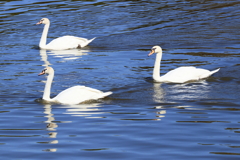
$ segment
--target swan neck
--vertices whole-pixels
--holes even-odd
[[[54,71],[48,75],[46,84],[45,85],[43,97],[44,100],[51,101],[50,95],[51,91],[51,86],[54,76]]]
[[[46,24],[45,24],[42,34],[39,45],[40,48],[44,48],[46,45],[47,40],[47,36],[50,25],[50,23]]]
[[[155,80],[159,80],[160,78],[160,65],[162,57],[162,52],[159,53],[158,54],[157,52],[154,66],[153,73],[153,79]]]

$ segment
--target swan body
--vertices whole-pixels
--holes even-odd
[[[74,49],[75,48],[82,48],[86,46],[96,38],[93,38],[89,40],[85,38],[78,37],[72,36],[65,36],[57,38],[51,41],[50,43],[46,44],[47,40],[47,36],[50,25],[50,20],[47,18],[43,18],[36,24],[45,24],[40,41],[39,46],[41,49],[56,50]]]
[[[154,67],[153,72],[153,77],[154,81],[158,82],[175,83],[183,83],[191,81],[195,81],[206,78],[219,71],[220,68],[216,69],[217,70],[210,71],[205,69],[197,68],[192,66],[188,66],[180,67],[170,71],[164,75],[162,76],[160,76],[160,64],[162,56],[162,48],[159,46],[154,46],[151,51],[148,55],[149,56],[155,53],[156,53],[156,58]]]
[[[43,98],[42,96],[43,100],[44,100],[48,102],[52,102],[64,104],[78,104],[88,100],[94,100],[98,99],[103,98],[113,93],[111,92],[103,92],[99,90],[88,87],[82,86],[74,86],[60,92],[56,97],[52,98],[50,98],[51,86],[54,75],[54,71],[52,67],[47,67],[38,75],[48,74],[47,80],[44,91]]]

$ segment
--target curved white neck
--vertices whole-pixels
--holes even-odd
[[[162,79],[160,76],[160,65],[162,57],[162,53],[156,53],[156,57],[153,71],[153,79],[157,81],[161,81]]]
[[[47,40],[47,36],[50,25],[50,23],[46,24],[45,24],[42,34],[39,45],[40,48],[45,48]]]
[[[45,85],[43,97],[44,100],[51,101],[52,99],[50,97],[51,90],[51,86],[54,76],[54,71],[48,75],[46,84]]]

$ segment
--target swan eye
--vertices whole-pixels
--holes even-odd
[[[45,74],[47,69],[43,69],[42,73],[43,72]]]

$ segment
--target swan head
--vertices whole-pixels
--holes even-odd
[[[162,48],[159,46],[153,46],[150,53],[147,55],[150,56],[155,53],[158,54],[158,53],[162,53]]]
[[[50,22],[51,21],[47,18],[43,18],[37,23],[36,24],[36,25],[41,24],[49,24]]]
[[[47,67],[43,69],[41,73],[37,74],[40,75],[38,76],[46,74],[50,74],[54,73],[54,69],[51,67]]]

